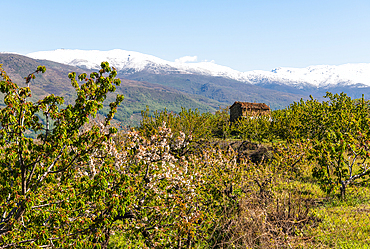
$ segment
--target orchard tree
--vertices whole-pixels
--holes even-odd
[[[328,91],[325,97],[327,101],[320,102],[316,100],[311,96],[307,101],[302,100],[294,103],[284,110],[275,111],[272,125],[272,129],[282,139],[287,140],[288,144],[293,144],[297,142],[306,144],[302,154],[306,156],[314,162],[313,175],[319,182],[323,190],[330,193],[336,190],[340,191],[342,198],[345,198],[347,187],[354,182],[367,177],[370,173],[370,167],[368,163],[370,156],[370,126],[369,103],[362,98],[353,100],[344,93],[338,94],[333,94]]]
[[[153,134],[149,137],[134,130],[118,134],[112,147],[112,153],[116,159],[115,164],[127,177],[126,187],[135,193],[131,198],[128,207],[132,219],[123,221],[117,230],[117,236],[113,240],[114,245],[123,248],[211,248],[218,243],[216,229],[225,214],[225,210],[234,210],[229,213],[227,219],[236,214],[239,198],[242,194],[242,188],[246,170],[250,166],[247,162],[243,163],[237,163],[237,154],[233,151],[223,151],[216,148],[208,148],[201,153],[186,153],[182,157],[180,152],[187,149],[191,140],[190,136],[181,131],[171,130],[164,121],[161,126],[153,128],[153,126],[148,127]],[[178,132],[179,136],[174,135]]]
[[[312,110],[316,114],[318,125],[321,129],[320,136],[313,137],[312,141],[311,158],[316,161],[316,165],[313,170],[313,176],[317,178],[325,191],[330,192],[338,188],[340,189],[341,197],[345,198],[347,186],[351,184],[356,180],[366,177],[370,172],[369,160],[370,156],[370,144],[369,137],[370,123],[369,108],[363,97],[360,101],[353,100],[344,93],[338,94],[327,93],[326,97],[330,101],[323,102],[320,108]]]
[[[118,73],[106,62],[102,62],[100,71],[91,73],[89,77],[83,73],[76,78],[76,72],[68,75],[77,93],[75,103],[62,108],[63,98],[58,96],[50,95],[36,102],[28,101],[31,95],[32,81],[37,73],[45,73],[45,66],[39,66],[35,72],[28,75],[25,79],[26,87],[20,87],[11,80],[0,66],[0,72],[3,79],[0,83],[0,90],[4,97],[5,106],[0,111],[0,248],[16,248],[52,247],[63,248],[70,247],[89,248],[105,246],[108,241],[110,228],[117,218],[125,218],[126,207],[130,194],[124,187],[125,175],[121,175],[114,167],[114,160],[106,152],[107,144],[118,130],[113,128],[103,130],[92,123],[90,129],[83,129],[90,119],[96,116],[108,94],[115,91],[115,85],[120,85],[120,80],[115,78]],[[116,101],[109,104],[110,111],[104,121],[105,126],[109,125],[119,105],[123,99],[123,95],[117,95]],[[100,158],[99,167],[90,165],[92,157]],[[38,135],[36,140],[26,136],[30,131]],[[40,116],[45,116],[42,122]]]

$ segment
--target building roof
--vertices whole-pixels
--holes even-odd
[[[238,105],[243,109],[253,109],[266,110],[270,110],[270,107],[264,103],[256,103],[244,102],[236,101],[229,109],[233,108],[234,106]]]

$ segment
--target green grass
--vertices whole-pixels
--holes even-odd
[[[360,248],[370,248],[370,187],[362,182],[350,186],[347,190],[346,200],[340,200],[338,192],[328,195],[323,191],[311,176],[307,175],[294,179],[277,179],[277,184],[271,189],[277,199],[287,200],[289,195],[295,198],[308,199],[312,199],[312,206],[310,214],[315,216],[319,220],[315,224],[309,225],[297,231],[296,236],[291,236],[287,238],[287,242],[288,248],[351,248],[355,249]]]
[[[309,229],[307,234],[313,237],[314,245],[330,248],[370,248],[370,203],[364,204],[353,206],[344,205],[328,207],[323,206],[314,210],[315,215],[322,220],[318,227]]]

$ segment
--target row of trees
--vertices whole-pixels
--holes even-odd
[[[305,154],[314,166],[312,172],[314,177],[317,178],[323,189],[329,194],[339,187],[342,198],[345,198],[346,188],[357,179],[368,176],[370,171],[369,163],[370,151],[369,143],[370,129],[370,104],[362,98],[353,100],[344,93],[338,94],[327,93],[325,97],[327,101],[319,102],[311,97],[311,100],[297,102],[285,109],[276,111],[273,116],[273,120],[271,124],[274,135],[277,135],[281,139],[291,143],[298,141],[306,144]]]
[[[196,111],[184,110],[178,114],[162,112],[150,115],[148,110],[143,113],[143,118],[140,129],[148,134],[155,129],[164,121],[175,131],[182,131],[193,136],[194,141],[216,138],[238,139],[275,144],[276,150],[287,145],[302,144],[300,160],[309,160],[314,166],[312,172],[327,193],[332,193],[335,189],[339,189],[343,198],[345,197],[346,187],[357,179],[369,176],[370,136],[370,103],[363,99],[352,99],[344,93],[338,94],[327,93],[325,97],[327,101],[319,102],[310,96],[309,100],[296,102],[284,109],[273,111],[270,116],[250,117],[243,118],[233,123],[229,123],[228,109],[221,109],[214,114],[201,114]]]

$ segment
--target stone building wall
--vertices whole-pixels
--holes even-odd
[[[229,109],[230,109],[230,121],[232,122],[236,120],[241,117],[251,116],[268,115],[269,115],[271,111],[269,107],[264,103],[258,103],[240,102],[236,101]]]

